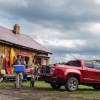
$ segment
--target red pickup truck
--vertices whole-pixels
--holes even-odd
[[[95,61],[79,60],[72,60],[68,62],[63,65],[58,64],[54,65],[54,68],[52,70],[54,71],[50,71],[53,73],[45,73],[44,77],[43,75],[42,78],[42,79],[49,83],[50,83],[51,87],[55,89],[57,89],[61,87],[61,86],[65,86],[65,88],[67,91],[71,91],[72,92],[77,90],[79,85],[79,84],[91,86],[95,89],[100,89],[100,63],[94,62]]]

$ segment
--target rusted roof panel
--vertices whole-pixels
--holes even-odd
[[[50,53],[50,50],[49,50],[37,42],[29,36],[24,34],[20,33],[20,35],[13,33],[13,31],[8,29],[1,26],[0,27],[0,40],[8,41],[8,42],[19,45],[29,48],[32,48],[37,50],[46,52]]]

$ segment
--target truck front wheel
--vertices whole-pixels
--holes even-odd
[[[69,77],[67,81],[66,80],[65,89],[68,91],[73,92],[77,90],[78,88],[79,83],[77,78],[73,77]]]
[[[53,83],[50,84],[53,89],[59,89],[61,86],[61,84]]]

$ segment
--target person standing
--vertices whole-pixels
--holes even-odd
[[[32,69],[30,70],[31,78],[30,83],[30,87],[34,87],[35,79],[34,70]]]
[[[21,64],[26,66],[25,56],[24,58],[22,55]]]
[[[26,68],[27,65],[26,64],[25,57],[22,56],[21,62],[23,66],[24,65],[26,69],[27,67]],[[28,73],[27,72],[23,72],[23,78],[26,79],[28,78]]]
[[[16,71],[16,85],[15,83],[16,88],[20,88],[21,85],[22,87],[22,82],[23,76],[22,72],[18,72],[18,74]],[[18,54],[17,59],[14,63],[13,65],[23,65],[21,60],[21,56],[19,55]]]
[[[32,61],[30,72],[31,75],[30,86],[34,87],[35,78],[34,71],[35,73],[34,68],[35,68],[34,65],[34,58]]]

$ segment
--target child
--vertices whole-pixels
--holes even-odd
[[[32,74],[31,76],[30,87],[34,87],[35,77],[36,76]]]
[[[33,67],[30,71],[31,76],[30,87],[34,87],[35,79],[34,70]]]

